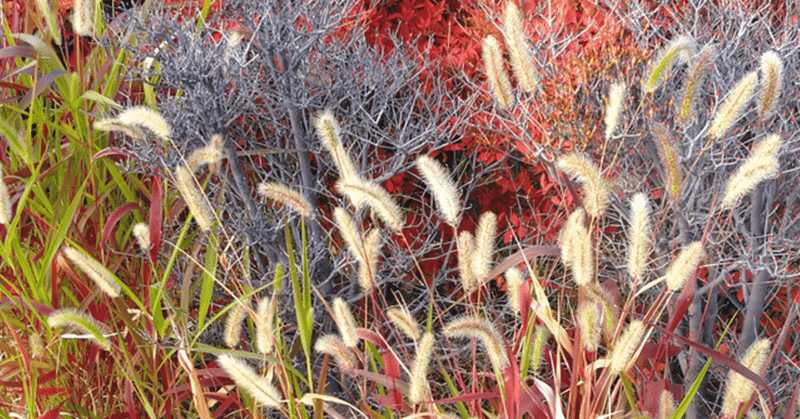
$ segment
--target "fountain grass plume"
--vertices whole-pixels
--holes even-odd
[[[66,247],[61,250],[65,256],[83,272],[93,280],[100,288],[104,292],[111,297],[115,298],[119,296],[121,291],[121,287],[111,272],[98,261],[74,248]]]
[[[282,398],[279,391],[266,379],[255,372],[245,361],[227,354],[222,354],[217,359],[219,365],[228,375],[232,379],[240,386],[260,405],[276,409],[280,408],[280,402]]]
[[[305,197],[299,192],[277,182],[264,182],[258,185],[258,193],[263,196],[274,201],[282,203],[306,218],[313,218],[314,209]]]
[[[427,156],[419,156],[416,161],[417,169],[436,200],[439,210],[444,220],[454,228],[457,226],[459,215],[461,211],[460,196],[457,188],[446,169],[437,161]]]
[[[94,343],[107,351],[111,350],[111,345],[105,335],[108,332],[105,326],[86,313],[83,313],[71,308],[66,308],[51,312],[48,316],[48,326],[52,328],[69,327],[89,335]]]
[[[483,40],[482,47],[482,57],[488,80],[490,92],[502,110],[510,110],[514,103],[514,96],[509,79],[505,70],[503,58],[498,41],[495,37],[490,35]]]
[[[531,93],[538,88],[539,82],[538,78],[536,74],[527,44],[527,37],[523,29],[521,13],[514,0],[508,0],[504,10],[504,28],[511,66],[519,88],[527,93]]]
[[[761,182],[778,174],[779,170],[779,163],[777,155],[781,145],[781,138],[778,134],[773,134],[764,139],[756,145],[744,163],[733,173],[728,182],[720,204],[721,208],[726,209],[730,209],[738,202],[740,198],[749,193]]]
[[[734,124],[739,119],[751,97],[756,87],[757,75],[755,71],[751,71],[744,76],[729,93],[719,106],[709,128],[709,136],[713,139],[718,138]]]

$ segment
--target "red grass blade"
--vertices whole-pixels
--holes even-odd
[[[114,228],[122,217],[132,211],[141,209],[137,203],[125,203],[110,213],[107,221],[104,226],[101,237],[101,244],[107,244],[111,234],[112,234]]]
[[[154,178],[152,182],[152,188],[149,212],[149,220],[150,242],[151,246],[150,251],[150,258],[152,264],[156,262],[160,248],[162,235],[162,205],[163,195],[162,184],[158,178]]]

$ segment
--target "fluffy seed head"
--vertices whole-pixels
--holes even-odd
[[[472,271],[478,286],[482,286],[485,281],[489,280],[488,276],[491,270],[492,258],[494,251],[494,243],[496,234],[497,216],[492,212],[487,211],[481,214],[476,232],[475,241],[475,250],[471,258],[472,262]]]
[[[777,153],[781,145],[781,139],[779,135],[773,134],[761,141],[751,152],[747,159],[733,174],[729,180],[721,204],[722,209],[730,209],[737,203],[740,198],[749,193],[762,181],[775,176],[779,171],[779,162],[777,157]]]
[[[117,132],[121,132],[137,142],[141,141],[144,137],[143,132],[139,128],[131,126],[124,125],[120,123],[115,119],[103,119],[101,120],[96,120],[93,125],[94,129],[106,132],[116,131]]]
[[[314,346],[315,351],[333,356],[341,368],[345,371],[352,371],[357,368],[358,362],[350,350],[338,336],[330,334],[318,338]]]
[[[545,344],[550,335],[550,333],[546,326],[540,324],[535,327],[534,337],[532,345],[530,365],[535,371],[540,367]]]
[[[121,291],[121,287],[111,272],[99,262],[93,258],[84,254],[76,249],[69,247],[65,247],[62,251],[65,256],[82,271],[88,276],[108,295],[113,298],[118,297]]]
[[[572,153],[564,156],[558,159],[557,164],[558,169],[571,176],[577,177],[580,182],[584,185],[584,206],[588,214],[594,218],[596,218],[603,214],[608,205],[608,188],[603,178],[599,167],[591,160],[582,154]]]
[[[682,288],[691,275],[698,267],[700,263],[705,256],[705,252],[701,242],[695,241],[681,251],[677,258],[673,262],[665,275],[665,280],[669,291],[674,292]]]
[[[186,166],[177,166],[174,171],[175,183],[185,200],[187,205],[194,216],[200,229],[206,232],[210,231],[213,225],[215,217],[213,212],[206,200],[205,195],[198,186],[192,173]]]
[[[667,390],[663,390],[660,397],[659,404],[659,408],[658,412],[657,419],[667,419],[672,418],[675,412],[676,408],[673,396],[671,392]]]
[[[751,71],[742,78],[723,101],[719,107],[709,129],[709,136],[714,139],[718,138],[734,124],[738,120],[750,99],[755,89],[757,80],[757,75],[755,71]]]
[[[276,304],[274,298],[265,298],[259,301],[256,312],[255,327],[256,325],[256,349],[263,354],[267,354],[271,351],[275,341],[274,331],[273,327],[276,311]]]
[[[264,182],[259,185],[258,190],[259,194],[267,198],[287,206],[306,218],[312,218],[314,213],[313,208],[306,198],[301,193],[289,188],[286,186],[277,182]]]
[[[149,227],[147,223],[136,223],[132,229],[132,234],[141,248],[146,250],[150,248],[150,232]]]
[[[411,316],[406,306],[401,307],[396,307],[390,308],[387,312],[387,317],[395,326],[406,334],[410,338],[415,341],[419,340],[421,333],[420,326]]]
[[[224,331],[224,342],[229,348],[234,349],[238,346],[241,334],[243,321],[247,315],[248,304],[244,301],[241,303],[234,301],[234,307],[230,310],[226,320]]]
[[[0,171],[0,224],[6,225],[10,223],[13,217],[9,191],[3,179],[3,173],[1,168]]]
[[[755,389],[752,382],[748,379],[732,370],[728,375],[728,380],[723,400],[722,417],[733,418],[737,415],[740,405],[748,402]],[[771,341],[765,338],[757,341],[752,344],[740,361],[743,366],[754,372],[763,376],[762,371],[766,365],[766,361],[770,350]]]
[[[158,136],[161,140],[168,140],[171,136],[172,127],[166,121],[159,113],[146,106],[137,106],[128,108],[119,114],[114,120],[118,123],[130,127],[143,127],[148,129]]]
[[[324,147],[330,153],[334,163],[339,171],[341,179],[348,181],[354,181],[359,179],[355,166],[343,147],[340,137],[338,124],[330,110],[325,110],[317,116],[314,122],[317,132]]]
[[[579,210],[573,212],[568,218],[559,234],[558,243],[561,253],[561,258],[564,264],[570,265],[575,258],[576,248],[576,244],[578,240],[583,238],[582,234],[577,234],[586,230],[584,226],[585,220],[584,211]]]
[[[430,357],[433,351],[434,337],[432,333],[425,333],[419,343],[416,356],[412,366],[411,375],[411,384],[409,397],[409,401],[413,404],[418,404],[423,402],[427,392],[427,376]]]
[[[482,49],[482,57],[487,76],[488,81],[491,94],[503,110],[509,110],[513,106],[514,98],[512,88],[504,67],[503,57],[497,39],[490,35],[483,40]]]
[[[675,39],[665,48],[659,59],[655,64],[650,74],[645,83],[644,87],[646,92],[653,92],[661,82],[664,76],[672,66],[676,63],[687,59],[691,56],[694,42],[690,37],[683,36]]]
[[[609,91],[608,101],[605,114],[604,121],[606,126],[605,139],[609,140],[619,122],[619,119],[622,111],[626,93],[626,86],[624,82],[620,82],[612,85]]]
[[[663,124],[655,122],[651,126],[652,132],[656,142],[659,158],[665,170],[666,174],[668,187],[667,190],[673,199],[677,199],[680,193],[680,190],[683,179],[683,170],[678,153],[677,146],[673,136],[668,127]]]
[[[762,73],[761,92],[758,101],[758,111],[760,116],[765,119],[771,114],[782,87],[783,79],[783,63],[779,55],[773,51],[768,51],[762,55],[760,68]]]
[[[611,356],[610,367],[612,371],[619,374],[626,371],[638,352],[646,331],[643,322],[634,319],[628,326],[621,336],[617,340],[614,344]]]
[[[524,33],[520,11],[516,4],[515,0],[510,0],[506,2],[504,14],[504,27],[512,70],[516,78],[519,88],[526,92],[531,93],[538,87],[538,80],[530,56],[527,44],[527,37]]]
[[[603,310],[593,301],[588,301],[579,307],[578,314],[578,322],[581,336],[581,340],[587,352],[592,352],[596,351],[600,343],[600,339],[602,328]]]
[[[449,323],[444,329],[444,334],[449,337],[454,338],[477,338],[484,346],[492,364],[496,372],[502,372],[509,363],[508,359],[498,332],[494,325],[487,321],[473,316],[464,316]]]
[[[82,36],[94,36],[94,0],[75,0],[73,6],[74,11],[73,14],[73,27],[77,35]]]
[[[334,222],[338,228],[345,243],[350,249],[351,253],[355,256],[359,264],[367,263],[366,254],[364,250],[362,241],[358,230],[351,216],[343,209],[339,207],[336,207],[333,212],[333,218]]]
[[[517,267],[513,267],[506,271],[505,276],[508,298],[509,304],[514,313],[520,313],[520,300],[519,289],[522,284],[522,272]]]
[[[459,193],[455,184],[443,166],[435,160],[426,156],[419,156],[416,162],[417,168],[424,181],[431,190],[436,200],[440,212],[444,220],[453,227],[456,227],[461,206]]]
[[[458,238],[458,252],[459,270],[464,293],[469,294],[476,288],[476,282],[474,271],[473,273],[472,258],[474,253],[475,241],[473,235],[469,232],[465,230],[460,232]]]
[[[694,104],[697,93],[697,89],[710,68],[711,61],[717,54],[717,49],[712,43],[704,46],[694,59],[690,66],[682,88],[681,99],[676,104],[681,121],[685,124],[693,114],[694,110]]]
[[[573,280],[580,286],[586,286],[591,283],[594,273],[594,263],[592,255],[592,244],[591,233],[584,227],[584,213],[581,209],[571,214],[563,228],[559,238],[559,244],[561,251],[561,257],[563,262],[571,267],[573,275]]]
[[[193,174],[200,168],[205,165],[217,165],[224,157],[224,148],[223,137],[218,134],[214,134],[207,145],[192,152],[186,161],[186,165]]]
[[[637,193],[631,200],[631,218],[627,268],[630,275],[637,282],[643,279],[644,274],[649,255],[649,251],[652,235],[650,221],[650,208],[647,199],[643,193]]]
[[[89,315],[78,311],[74,309],[69,308],[53,311],[48,317],[48,325],[52,328],[69,327],[91,336],[93,342],[108,352],[111,347],[110,343],[104,334],[108,331],[105,326],[97,321]]]
[[[403,221],[402,212],[389,193],[382,187],[375,182],[359,180],[355,181],[340,180],[337,184],[337,189],[344,194],[358,207],[365,205],[369,206],[374,212],[383,222],[387,226],[396,232],[400,232],[403,228]]]
[[[338,296],[333,303],[333,309],[334,319],[343,341],[348,348],[355,348],[358,344],[358,340],[356,332],[356,324],[352,314],[343,299]]]
[[[279,391],[267,380],[263,377],[259,375],[245,362],[230,355],[224,354],[218,357],[218,363],[223,370],[258,403],[263,406],[278,409],[282,398]]]
[[[377,271],[377,267],[378,257],[381,245],[381,240],[380,231],[376,229],[372,229],[367,234],[363,242],[362,246],[364,253],[364,261],[359,263],[358,274],[359,282],[362,290],[366,293],[371,292],[375,286],[375,278]]]
[[[28,342],[30,354],[32,358],[40,358],[44,353],[45,348],[41,337],[39,333],[34,329],[28,336]]]

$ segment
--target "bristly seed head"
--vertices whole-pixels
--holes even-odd
[[[413,404],[418,404],[423,402],[427,393],[428,383],[427,378],[429,362],[433,349],[434,337],[432,333],[425,333],[419,343],[416,356],[413,363],[411,373],[411,384],[409,397],[409,401]]]
[[[158,136],[161,140],[168,141],[171,137],[172,127],[159,113],[146,106],[138,106],[128,108],[121,112],[113,121],[125,126],[132,127],[143,127],[148,129]]]
[[[52,328],[67,327],[71,327],[91,336],[93,342],[108,352],[111,348],[111,345],[105,335],[109,332],[106,327],[89,315],[71,308],[67,308],[54,311],[48,315],[48,326]]]
[[[333,302],[333,309],[334,319],[343,341],[348,348],[354,348],[358,346],[358,338],[356,332],[356,324],[352,314],[344,301],[341,297],[337,297]]]
[[[13,218],[12,207],[10,199],[10,195],[7,187],[3,179],[3,172],[1,167],[0,169],[0,224],[6,225],[10,223]]]
[[[588,286],[592,281],[594,274],[594,261],[592,255],[592,241],[591,234],[584,225],[585,221],[584,210],[577,210],[570,215],[560,234],[558,243],[560,248],[562,261],[571,267],[574,282],[579,286]]]
[[[584,185],[584,207],[586,211],[591,217],[596,218],[603,214],[608,205],[608,187],[602,176],[600,169],[594,162],[584,155],[576,153],[570,153],[558,159],[557,164],[558,169],[571,176],[577,177],[580,182]]]
[[[698,267],[700,263],[705,256],[705,252],[701,242],[695,241],[681,251],[677,258],[673,262],[665,275],[666,284],[669,292],[674,292],[682,288],[691,275]]]
[[[518,87],[527,93],[531,93],[538,88],[539,82],[534,69],[527,43],[527,37],[524,32],[522,23],[522,19],[520,11],[516,4],[516,0],[507,0],[504,13],[504,27],[507,43],[507,47],[513,72],[517,80]]]
[[[406,306],[396,307],[390,308],[387,312],[387,318],[398,328],[410,338],[415,341],[419,340],[421,333],[420,326],[411,316]]]
[[[79,36],[94,36],[95,27],[94,26],[94,0],[75,0],[73,6],[73,17],[72,22],[75,33]]]
[[[497,217],[493,212],[488,211],[481,214],[476,232],[475,241],[475,248],[471,258],[472,262],[472,270],[477,286],[481,286],[490,279],[488,276],[491,270],[492,258],[494,251],[494,245],[496,233]]]
[[[400,208],[393,199],[391,195],[381,186],[374,182],[361,180],[353,181],[341,180],[336,183],[337,190],[346,195],[353,203],[356,207],[369,206],[374,212],[383,222],[387,226],[395,232],[401,232],[404,226],[402,212]]]
[[[508,110],[512,108],[514,101],[514,97],[510,82],[506,73],[503,59],[497,39],[490,35],[484,39],[482,47],[482,57],[488,80],[491,94],[497,102],[501,109]]]
[[[508,298],[509,306],[515,314],[520,314],[520,298],[519,289],[523,282],[522,277],[522,273],[518,267],[511,267],[506,271],[505,276]]]
[[[637,283],[643,279],[646,266],[649,256],[649,252],[652,235],[650,221],[650,208],[646,196],[642,193],[636,193],[630,202],[631,212],[631,218],[627,268],[630,275]]]
[[[501,373],[509,365],[509,361],[505,351],[499,334],[495,326],[486,320],[471,316],[465,316],[450,322],[444,329],[444,334],[449,337],[454,338],[462,337],[479,339],[484,346],[491,362],[496,372]]]
[[[633,320],[628,326],[621,336],[615,341],[611,354],[610,369],[617,374],[623,373],[627,369],[634,359],[640,347],[646,331],[643,321],[637,320]]]
[[[760,96],[758,102],[758,111],[760,116],[765,119],[771,115],[778,97],[781,91],[783,82],[783,73],[784,65],[779,55],[773,51],[768,51],[761,56],[761,63],[760,67],[762,75],[762,79],[761,83],[762,87]]]
[[[148,223],[136,223],[132,229],[132,234],[141,248],[145,250],[149,249],[151,244],[150,241],[150,231]]]
[[[226,321],[224,331],[224,342],[229,348],[234,349],[238,346],[242,329],[242,323],[247,315],[248,311],[248,303],[242,299],[242,302],[234,301],[232,304],[236,305],[229,311]]]
[[[757,185],[763,181],[773,177],[779,173],[779,161],[777,155],[782,143],[780,135],[774,134],[764,139],[755,146],[745,162],[733,173],[728,182],[720,205],[722,209],[729,209],[736,205],[740,198],[754,190]]]
[[[316,117],[314,123],[318,134],[323,146],[330,153],[334,163],[339,171],[341,179],[347,182],[351,182],[356,181],[360,178],[353,162],[345,150],[341,141],[339,131],[339,127],[331,111],[326,109]]]
[[[458,217],[461,210],[460,197],[457,187],[444,167],[438,161],[426,156],[419,156],[416,161],[417,168],[424,181],[431,190],[436,201],[440,212],[444,220],[454,228],[457,226]]]
[[[588,299],[578,308],[578,324],[579,324],[581,340],[586,351],[591,353],[596,351],[599,346],[602,329],[603,315],[603,311],[597,302]]]
[[[267,198],[283,204],[294,210],[302,216],[308,218],[313,218],[314,211],[312,206],[301,193],[289,188],[286,186],[277,182],[264,182],[259,185],[258,190],[259,194]]]
[[[713,140],[719,137],[726,131],[738,120],[750,99],[755,89],[757,80],[757,75],[755,71],[751,71],[744,76],[731,91],[719,106],[716,114],[710,125],[709,131],[709,135]]]
[[[663,390],[659,402],[659,407],[658,414],[656,419],[667,419],[672,418],[675,412],[676,408],[674,400],[672,393],[668,390]]]
[[[728,374],[728,379],[723,400],[723,405],[721,415],[726,418],[733,418],[737,417],[739,406],[748,402],[755,389],[751,381],[735,371],[731,370]],[[771,343],[769,339],[765,338],[757,341],[752,344],[740,361],[741,365],[754,372],[759,375],[763,376],[762,370],[766,365],[767,357],[770,351]]]
[[[186,160],[186,165],[193,174],[201,167],[205,165],[219,165],[219,163],[224,157],[224,146],[223,137],[218,134],[214,134],[209,141],[207,145],[192,152]]]
[[[665,48],[659,59],[655,64],[651,72],[644,85],[645,92],[654,92],[663,79],[668,70],[676,63],[687,59],[692,55],[692,50],[694,46],[694,42],[691,37],[682,36],[673,40]]]
[[[685,125],[689,122],[690,118],[693,114],[695,101],[700,84],[710,68],[712,60],[717,54],[717,49],[712,43],[704,46],[694,59],[689,68],[682,89],[681,98],[676,104],[680,121]]]
[[[618,124],[623,107],[626,93],[626,86],[624,82],[619,82],[614,84],[610,87],[604,120],[606,126],[605,139],[609,140]]]
[[[276,313],[276,306],[275,297],[261,299],[257,307],[255,323],[256,329],[256,349],[263,354],[268,354],[274,346],[275,340],[273,325]]]
[[[352,371],[357,368],[358,362],[353,354],[341,339],[337,335],[330,334],[319,337],[317,340],[314,347],[315,351],[333,356],[336,360],[342,370],[347,371]]]
[[[470,294],[477,287],[477,283],[473,269],[472,261],[475,244],[474,236],[468,231],[464,230],[459,233],[458,240],[458,253],[459,271],[463,290],[465,294]]]
[[[110,271],[98,261],[74,248],[69,247],[65,247],[62,251],[65,256],[88,276],[108,295],[113,298],[118,297],[121,291],[121,287]]]
[[[226,354],[218,356],[218,362],[220,366],[228,375],[232,379],[248,393],[260,405],[277,409],[280,408],[280,402],[282,398],[279,391],[271,383],[263,377],[259,375],[247,364],[242,360]]]
[[[359,283],[363,292],[368,294],[374,290],[375,286],[375,278],[377,274],[377,267],[378,257],[381,246],[381,237],[379,229],[373,229],[369,231],[364,239],[362,246],[364,253],[364,261],[359,263],[358,273]]]
[[[186,166],[177,166],[174,171],[175,182],[188,207],[201,229],[206,232],[210,231],[213,226],[215,218],[214,213],[208,204],[205,195],[198,186],[192,173]]]

